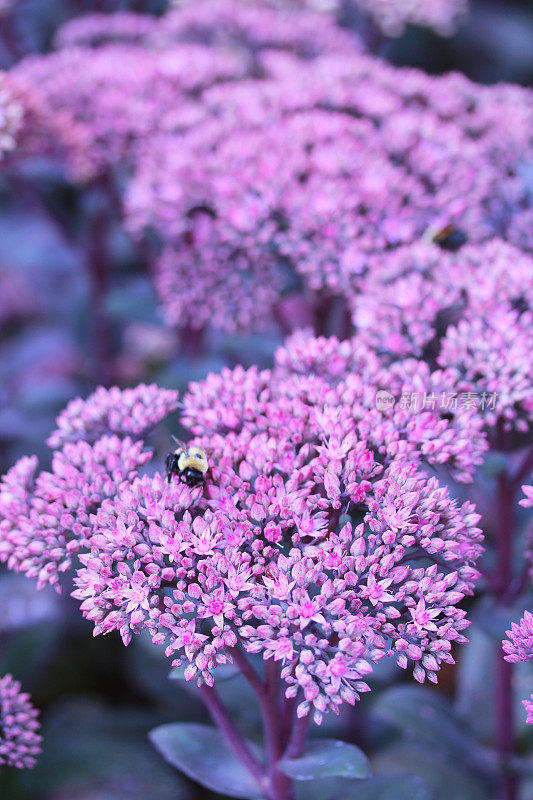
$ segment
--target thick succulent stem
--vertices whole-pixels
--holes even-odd
[[[268,780],[268,788],[266,796],[269,800],[292,800],[293,796],[292,783],[278,768],[278,763],[283,754],[282,710],[279,693],[279,669],[277,664],[272,660],[266,662],[265,669],[265,680],[261,679],[243,652],[236,647],[232,654],[236,663],[257,696],[263,724]]]
[[[293,794],[291,780],[279,770],[278,763],[283,754],[281,722],[282,717],[279,693],[279,669],[275,661],[271,660],[266,663],[266,675],[264,696],[260,700],[265,736],[269,781],[269,797],[273,800],[292,800]]]
[[[503,771],[500,784],[499,800],[516,800],[518,788],[516,776],[507,767],[515,752],[513,708],[513,689],[512,685],[513,665],[505,661],[500,641],[495,644],[495,691],[496,745]],[[513,553],[514,513],[514,506],[516,498],[516,488],[507,471],[503,471],[498,477],[496,518],[497,524],[497,539],[496,543],[497,559],[497,570],[496,592],[498,600],[504,599],[513,581],[512,557]]]
[[[307,742],[310,722],[311,718],[310,714],[301,718],[296,717],[293,726],[288,744],[284,755],[289,758],[295,758],[299,756],[303,753]]]
[[[227,742],[237,757],[255,778],[260,786],[265,786],[265,772],[263,767],[249,747],[231,719],[226,709],[220,699],[216,691],[212,688],[204,684],[200,688],[200,692],[203,700],[213,720],[226,739]]]
[[[91,283],[91,329],[90,333],[92,344],[93,370],[96,381],[105,385],[110,385],[113,381],[113,375],[114,371],[112,357],[111,332],[104,306],[108,280],[106,258],[106,252],[107,218],[104,209],[97,209],[94,214],[91,227],[87,257]]]
[[[513,671],[512,665],[504,660],[503,653],[498,643],[496,654],[495,687],[496,737],[496,743],[502,766],[502,773],[499,800],[517,800],[517,776],[509,768],[509,763],[513,756],[515,747],[514,736],[513,701],[512,681]]]

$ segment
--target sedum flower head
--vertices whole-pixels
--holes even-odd
[[[39,587],[49,583],[59,589],[59,575],[71,567],[72,559],[86,544],[91,531],[91,517],[105,498],[113,497],[122,481],[135,477],[138,469],[150,458],[150,454],[142,451],[142,444],[129,438],[120,439],[116,436],[102,436],[92,445],[84,441],[68,442],[54,454],[51,470],[37,473],[37,458],[23,458],[9,471],[0,484],[0,557],[9,568],[37,579]]]
[[[506,655],[506,660],[512,663],[516,663],[526,661],[533,659],[533,614],[526,610],[523,617],[518,624],[513,622],[510,630],[506,632],[509,638],[503,641],[503,648]]]
[[[498,421],[506,428],[527,431],[531,423],[533,408],[533,389],[529,364],[532,345],[532,322],[533,295],[530,275],[533,268],[531,256],[502,240],[496,239],[485,243],[467,244],[457,253],[444,253],[436,245],[423,243],[399,249],[393,258],[373,257],[361,284],[361,290],[352,299],[353,319],[361,338],[393,359],[412,355],[421,356],[429,362],[457,371],[459,392],[474,399],[487,425],[493,428]]]
[[[40,725],[37,720],[38,712],[32,705],[28,694],[21,692],[21,684],[8,674],[0,679],[0,764],[21,768],[33,767],[37,756],[41,751],[41,737],[38,733]]]
[[[412,366],[394,374],[359,343],[310,338],[300,333],[278,352],[273,370],[226,370],[192,386],[183,401],[183,423],[192,430],[196,444],[210,449],[206,486],[190,488],[176,476],[136,475],[149,456],[140,443],[106,433],[94,442],[66,442],[55,455],[51,471],[35,476],[36,460],[23,458],[5,477],[0,494],[2,518],[2,555],[10,567],[56,585],[59,572],[69,567],[76,552],[82,565],[76,571],[74,596],[80,601],[83,614],[95,624],[95,635],[117,630],[125,643],[142,630],[149,630],[155,644],[163,644],[174,665],[185,665],[187,678],[213,684],[217,666],[233,658],[236,648],[279,662],[287,696],[296,698],[300,715],[312,714],[318,723],[324,712],[355,701],[368,687],[364,679],[377,661],[388,654],[404,669],[411,665],[417,681],[436,681],[440,664],[452,662],[452,644],[465,641],[466,618],[459,602],[473,590],[482,537],[473,505],[459,505],[422,465],[444,463],[465,480],[484,447],[483,435],[473,427],[461,439],[462,455],[451,442],[466,421],[429,412],[418,417],[407,409],[377,408],[375,400],[380,380],[413,381],[418,372]],[[128,394],[116,395],[116,407],[128,412]]]
[[[25,58],[10,71],[10,81],[23,88],[39,110],[24,127],[31,140],[23,152],[30,155],[40,151],[57,156],[66,163],[70,177],[77,182],[93,179],[113,169],[130,167],[158,133],[170,130],[180,133],[201,115],[201,96],[207,88],[220,82],[233,82],[259,71],[258,54],[266,48],[292,49],[306,59],[324,52],[352,52],[355,38],[313,12],[292,13],[265,7],[247,8],[238,4],[205,1],[178,12],[171,12],[158,19],[130,12],[88,15],[66,23],[56,35],[57,52]]]
[[[158,28],[158,20],[151,16],[128,11],[120,11],[115,13],[93,13],[75,17],[63,24],[56,33],[54,43],[57,49],[61,49],[73,47],[91,47],[95,48],[108,43],[143,44]]]
[[[120,436],[129,435],[136,437],[142,436],[178,407],[178,392],[162,389],[153,384],[141,384],[134,388],[122,390],[115,387],[108,389],[99,386],[86,400],[78,398],[70,402],[57,419],[57,430],[52,433],[47,442],[51,448],[61,447],[65,442],[82,440],[94,443],[103,433],[113,433]]]
[[[506,632],[509,639],[502,642],[506,660],[512,663],[525,662],[533,660],[533,614],[526,610],[523,617],[519,623],[512,623],[511,629]],[[533,694],[529,700],[524,700],[523,703],[527,713],[527,723],[533,724]]]
[[[513,87],[479,87],[456,75],[434,78],[412,70],[400,70],[358,53],[338,56],[325,55],[305,64],[284,54],[264,52],[260,59],[267,78],[220,83],[203,93],[199,116],[178,135],[166,131],[143,150],[125,197],[126,224],[135,237],[147,230],[157,233],[163,253],[157,256],[157,285],[167,319],[172,325],[200,327],[210,324],[232,330],[270,322],[279,317],[279,294],[303,296],[311,306],[317,299],[339,297],[347,305],[356,326],[366,327],[386,281],[383,318],[388,327],[375,330],[395,348],[413,343],[419,350],[440,320],[439,311],[457,303],[468,264],[495,259],[512,263],[515,256],[500,240],[488,256],[482,245],[498,236],[524,251],[531,249],[530,196],[524,161],[531,149],[532,93]],[[450,224],[464,229],[471,248],[448,257],[427,235]],[[504,106],[517,125],[503,127],[498,110]],[[421,320],[413,314],[420,293],[425,302]],[[192,267],[197,278],[191,290],[189,276]],[[401,318],[407,318],[409,331],[401,331]]]
[[[243,71],[240,59],[230,53],[191,44],[159,51],[144,45],[118,41],[104,44],[96,48],[73,46],[42,56],[29,56],[13,67],[9,74],[10,80],[25,90],[39,109],[23,128],[31,140],[27,147],[28,153],[43,152],[57,156],[65,162],[70,176],[74,181],[84,181],[97,177],[112,168],[127,165],[134,159],[140,142],[154,134],[167,117],[168,110],[182,109],[186,119],[193,95],[216,81],[238,77]],[[53,138],[56,128],[60,131],[60,148]]]
[[[353,6],[371,17],[386,36],[396,36],[402,33],[406,24],[412,24],[431,28],[441,35],[449,35],[454,32],[457,21],[468,9],[468,0],[352,0]],[[344,5],[338,0],[296,0],[260,0],[256,0],[252,3],[241,0],[234,0],[224,6],[243,20],[257,18],[262,14],[266,16],[268,6],[291,11],[296,4],[299,13],[314,11],[339,13]],[[206,16],[205,27],[209,27],[210,19],[206,12],[219,12],[219,17],[215,20],[219,23],[225,19],[220,12],[220,5],[210,0],[200,3],[196,1],[185,4],[185,12],[179,11],[182,17],[190,16],[197,24],[202,15],[196,12],[195,6],[199,6]],[[179,8],[184,5],[182,0],[174,0],[174,5]],[[349,9],[351,4],[347,2],[343,7]]]
[[[455,32],[459,18],[464,15],[468,8],[468,0],[355,0],[355,5],[371,17],[386,36],[397,36],[401,34],[407,24],[412,24],[433,29],[439,34],[447,36]]]
[[[289,51],[304,59],[311,59],[322,53],[351,52],[360,44],[356,35],[338,28],[333,19],[321,15],[311,8],[294,8],[293,4],[276,4],[261,2],[243,2],[239,0],[195,0],[191,2],[182,3],[164,17],[154,38],[160,41],[196,41],[211,46],[240,48],[247,51],[253,58],[259,51],[271,49]]]

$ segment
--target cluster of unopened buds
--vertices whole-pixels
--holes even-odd
[[[433,29],[441,35],[450,35],[455,31],[459,20],[466,13],[468,6],[468,0],[403,0],[399,2],[395,0],[354,0],[354,5],[370,16],[386,36],[396,36],[402,33],[407,24],[413,24]]]
[[[333,297],[345,305],[348,334],[356,329],[394,354],[420,354],[448,326],[454,327],[439,357],[444,365],[458,357],[467,371],[473,357],[464,342],[485,339],[507,348],[510,328],[520,328],[520,338],[511,357],[521,359],[529,330],[528,297],[508,296],[488,329],[474,300],[486,263],[507,263],[515,272],[530,269],[532,207],[526,163],[531,153],[532,99],[529,90],[511,86],[479,87],[458,74],[436,78],[414,70],[400,70],[362,53],[359,40],[315,13],[255,5],[194,0],[156,19],[130,13],[90,16],[70,22],[58,32],[56,52],[26,59],[9,72],[8,85],[24,98],[26,122],[19,134],[18,159],[31,152],[61,155],[75,181],[98,180],[127,187],[118,212],[152,264],[166,320],[179,328],[245,330],[279,324],[284,332],[320,316]],[[483,284],[484,298],[496,302],[488,291],[499,270],[493,269]],[[448,4],[418,3],[421,8]]]
[[[5,765],[23,768],[33,767],[40,750],[41,737],[38,733],[40,725],[37,719],[38,711],[32,706],[28,694],[21,692],[20,683],[15,680],[8,674],[0,679],[0,765]]]
[[[378,410],[374,402],[379,381],[391,376],[374,357],[355,343],[299,337],[278,352],[274,370],[226,370],[192,386],[182,402],[182,421],[194,434],[193,444],[209,453],[209,471],[200,485],[190,485],[177,473],[146,472],[149,453],[139,438],[175,405],[175,397],[152,386],[133,391],[99,390],[86,401],[77,401],[59,419],[59,428],[50,440],[62,447],[54,455],[51,472],[36,473],[36,460],[23,458],[5,477],[0,494],[2,559],[12,568],[55,586],[77,553],[82,566],[76,570],[74,595],[99,634],[118,630],[126,645],[133,635],[147,628],[156,644],[165,644],[174,665],[186,665],[186,677],[212,686],[219,665],[257,653],[279,664],[287,698],[296,698],[301,717],[312,713],[318,723],[325,711],[356,700],[368,688],[364,678],[384,655],[393,656],[401,667],[413,666],[415,679],[435,681],[441,664],[453,662],[452,645],[465,641],[466,613],[458,607],[465,595],[472,594],[482,537],[474,507],[454,501],[446,488],[422,469],[422,463],[447,463],[459,479],[468,480],[485,447],[484,436],[468,409],[446,417],[437,410],[415,415],[407,409]],[[299,348],[306,347],[307,369],[302,375]],[[395,382],[409,384],[412,375],[394,375]],[[68,421],[76,410],[76,431]]]
[[[527,662],[533,660],[533,614],[526,610],[523,617],[518,624],[513,622],[510,630],[506,631],[509,639],[503,641],[503,649],[505,653],[505,659],[511,663]],[[523,703],[527,713],[527,722],[533,725],[533,692],[529,699],[524,700]]]
[[[273,7],[282,8],[298,7],[338,15],[350,19],[350,12],[354,9],[369,16],[386,36],[396,36],[402,33],[407,24],[413,24],[433,29],[441,35],[448,35],[454,32],[458,21],[468,10],[468,0],[343,0],[283,0],[268,0]],[[184,6],[184,0],[174,0],[174,6],[179,7]]]

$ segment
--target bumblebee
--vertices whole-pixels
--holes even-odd
[[[165,464],[167,479],[169,483],[173,475],[177,476],[187,484],[191,488],[197,486],[203,485],[208,468],[208,460],[206,452],[200,448],[193,446],[188,448],[182,443],[178,443],[178,447],[172,452],[168,454]]]
[[[460,229],[450,224],[439,230],[430,229],[429,234],[429,240],[433,243],[437,244],[441,249],[453,252],[458,251],[467,241],[466,233]]]

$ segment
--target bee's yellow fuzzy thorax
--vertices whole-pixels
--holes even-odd
[[[186,451],[179,447],[176,451],[176,455],[178,455],[178,467],[181,472],[185,471],[187,469],[194,469],[203,474],[207,473],[208,466],[208,462],[206,454],[201,448],[195,447],[191,447],[188,451]]]

